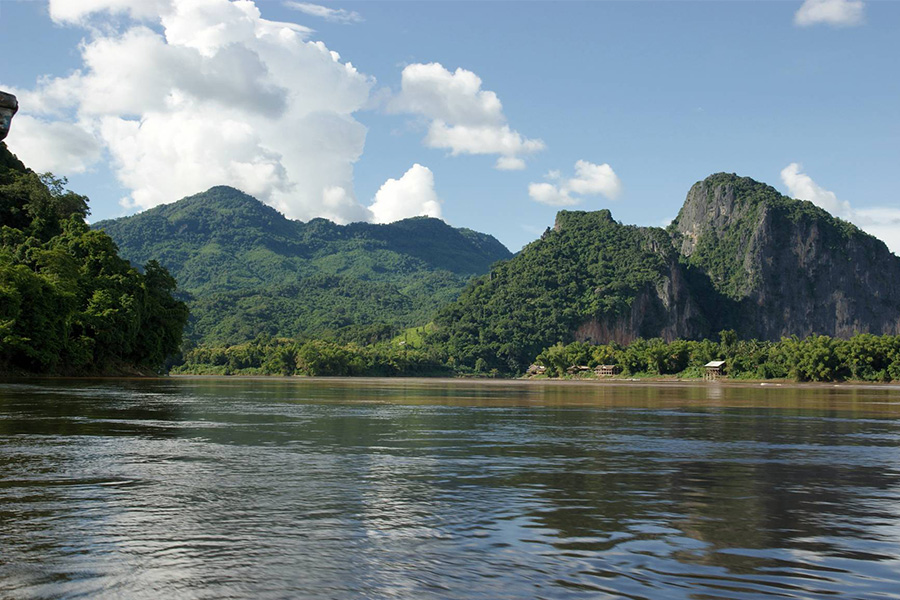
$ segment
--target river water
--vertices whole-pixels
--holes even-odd
[[[602,384],[577,385],[381,380],[346,381],[206,379],[59,381],[0,383],[0,598],[487,598],[687,598],[900,598],[900,388]]]

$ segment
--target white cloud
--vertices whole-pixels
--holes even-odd
[[[835,215],[846,217],[850,211],[850,205],[846,202],[839,202],[835,194],[823,188],[814,182],[810,176],[801,172],[802,166],[798,163],[792,163],[781,171],[781,178],[791,197],[809,201]]]
[[[508,126],[499,97],[492,91],[481,89],[482,81],[474,72],[459,68],[452,73],[438,63],[408,65],[402,72],[400,93],[387,104],[390,111],[420,115],[430,121],[425,141],[429,147],[449,149],[452,155],[467,154],[494,154],[501,155],[495,166],[502,170],[514,165],[519,170],[523,164],[521,156],[536,152],[546,148],[542,140],[528,139]]]
[[[852,221],[868,233],[884,241],[894,254],[900,256],[900,208],[882,207],[875,207],[871,208],[863,208],[853,211]]]
[[[792,163],[781,171],[781,176],[790,196],[798,199],[810,201],[833,214],[853,223],[868,233],[884,241],[894,254],[900,255],[900,209],[891,207],[874,207],[854,209],[849,202],[838,200],[836,194],[821,187],[806,174],[801,172],[802,166],[797,163]]]
[[[287,1],[283,4],[289,8],[296,10],[309,15],[325,19],[326,21],[342,23],[355,23],[363,21],[362,16],[357,12],[344,9],[335,9],[307,2]]]
[[[101,153],[101,145],[93,134],[78,124],[57,121],[48,122],[26,115],[18,115],[14,121],[15,135],[10,137],[11,148],[26,165],[38,172],[53,172],[58,175],[82,173],[99,160]]]
[[[561,178],[561,171],[557,169],[553,169],[548,171],[544,176],[545,179],[552,180],[557,180]]]
[[[835,26],[853,26],[862,24],[864,20],[864,2],[860,0],[805,0],[802,5],[795,14],[794,21],[796,25],[805,27],[820,24]]]
[[[549,183],[531,183],[528,188],[529,196],[534,200],[540,203],[552,206],[569,206],[578,204],[581,200],[580,198],[572,198],[567,189],[558,187]]]
[[[621,182],[609,164],[596,165],[583,160],[578,160],[575,165],[576,177],[568,180],[566,185],[572,192],[583,195],[603,195],[611,199],[617,198],[621,191]]]
[[[170,8],[173,0],[49,0],[49,12],[52,19],[58,23],[84,25],[90,17],[98,13],[108,13],[112,15],[127,15],[135,19],[151,19],[161,12]]]
[[[519,133],[510,129],[508,125],[496,126],[474,126],[460,125],[450,126],[442,121],[434,121],[431,125],[425,140],[427,145],[434,148],[445,148],[450,149],[452,155],[467,154],[499,154],[503,157],[516,158],[517,154],[534,152],[544,148],[543,142],[539,140],[531,140],[523,138]]]
[[[559,185],[548,183],[530,183],[529,188],[529,196],[535,201],[552,206],[569,206],[578,204],[583,200],[583,196],[601,195],[611,199],[616,199],[621,192],[622,187],[621,182],[610,165],[606,163],[599,165],[582,160],[578,160],[575,164],[576,177],[561,180],[561,173],[557,170],[551,170],[544,176],[548,179],[560,181]]]
[[[377,223],[388,223],[407,218],[418,216],[427,216],[441,219],[441,202],[435,191],[433,174],[431,169],[415,163],[400,179],[388,179],[377,192],[373,204],[368,207],[374,216],[373,221]]]
[[[308,41],[309,30],[295,24],[265,20],[252,0],[51,0],[50,14],[58,22],[91,28],[92,36],[81,44],[82,67],[67,77],[40,79],[33,90],[19,90],[22,117],[41,116],[43,131],[64,140],[82,131],[86,149],[92,147],[87,138],[109,151],[118,180],[132,192],[124,203],[142,209],[178,199],[214,185],[227,184],[243,189],[294,218],[307,219],[321,215],[339,222],[367,219],[371,213],[354,199],[353,166],[363,150],[367,130],[352,115],[366,105],[374,80],[361,73],[320,42]],[[91,153],[80,163],[60,161],[60,175],[85,169]],[[16,149],[30,143],[11,135],[9,144]],[[145,20],[159,31],[127,19]],[[117,21],[105,19],[110,13],[124,18]]]
[[[524,160],[520,158],[512,156],[500,156],[495,163],[495,168],[498,170],[523,170],[526,168],[526,164]]]

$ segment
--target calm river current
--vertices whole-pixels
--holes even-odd
[[[173,379],[156,380],[58,381],[0,383],[0,598],[407,598],[414,599],[641,598],[668,599],[757,598],[900,598],[900,388],[602,384],[572,385],[478,382]]]

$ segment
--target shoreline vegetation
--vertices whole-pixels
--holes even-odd
[[[105,232],[91,230],[85,220],[89,212],[87,198],[66,189],[67,180],[31,171],[0,142],[0,373],[26,373],[84,375],[106,373],[153,373],[163,368],[166,358],[179,350],[189,308],[174,296],[177,284],[167,270],[152,259],[139,270],[118,254],[117,246]]]
[[[486,361],[479,359],[471,366],[459,363],[438,343],[430,343],[429,333],[409,343],[396,339],[371,345],[362,345],[321,340],[301,341],[261,336],[252,342],[226,346],[199,346],[188,351],[170,366],[172,375],[346,377],[405,377],[511,379],[594,381],[696,381],[704,379],[706,363],[716,360],[725,360],[724,376],[730,381],[786,383],[791,382],[835,383],[840,382],[878,383],[900,382],[900,336],[882,336],[859,334],[847,340],[821,336],[783,338],[777,342],[738,339],[734,331],[722,331],[718,342],[711,340],[687,340],[637,339],[627,346],[614,343],[594,345],[585,342],[559,343],[549,347],[536,356],[529,374],[486,369]],[[601,365],[614,366],[618,374],[612,377],[595,375],[594,369]]]

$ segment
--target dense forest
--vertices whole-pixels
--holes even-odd
[[[461,364],[473,367],[480,361],[503,372],[522,372],[543,348],[557,341],[572,341],[576,329],[588,319],[605,317],[614,321],[628,314],[637,296],[648,289],[652,289],[667,276],[678,256],[666,232],[660,229],[621,225],[614,220],[608,210],[588,213],[563,211],[557,217],[556,227],[523,249],[514,259],[496,265],[489,274],[478,279],[465,290],[458,301],[444,308],[435,319],[437,327],[431,341],[442,346]],[[647,311],[641,333],[652,334],[665,319],[664,315]]]
[[[188,312],[184,303],[173,298],[176,282],[164,268],[151,259],[141,272],[118,255],[117,247],[106,233],[91,230],[84,220],[89,212],[87,198],[65,189],[66,181],[29,171],[0,141],[0,372],[8,374],[98,374],[154,372],[163,368],[166,357],[179,350]]]
[[[637,339],[629,344],[590,344],[585,342],[559,343],[544,349],[534,359],[545,377],[592,377],[594,368],[600,365],[614,366],[620,376],[698,378],[704,375],[704,365],[713,360],[725,360],[728,378],[760,380],[778,379],[799,381],[826,382],[851,380],[877,382],[900,381],[900,336],[878,336],[862,334],[843,340],[826,336],[792,337],[775,342],[738,339],[735,331],[722,331],[718,340],[687,340]],[[402,336],[391,341],[368,345],[319,340],[290,340],[262,336],[254,341],[230,346],[198,347],[188,352],[174,372],[187,374],[342,376],[507,376],[511,374],[491,368],[480,358],[473,369],[457,363],[442,346],[423,343],[421,336],[414,339]]]
[[[661,339],[639,339],[626,346],[613,343],[597,345],[575,342],[565,345],[560,343],[546,349],[536,357],[536,364],[546,368],[546,376],[561,377],[577,372],[578,367],[615,366],[625,375],[670,375],[687,378],[703,376],[705,363],[715,360],[724,360],[726,374],[732,379],[785,379],[797,381],[827,382],[848,380],[878,382],[900,381],[900,336],[877,336],[870,334],[860,334],[845,340],[824,336],[812,336],[803,339],[793,336],[776,342],[738,339],[734,330],[720,332],[720,340],[678,340],[667,342]]]
[[[493,237],[466,229],[453,228],[438,219],[419,217],[382,225],[366,223],[339,225],[321,218],[305,222],[291,220],[247,194],[225,185],[130,217],[96,223],[93,227],[106,231],[116,242],[124,256],[137,265],[156,257],[177,279],[192,313],[185,337],[192,343],[238,344],[262,335],[297,338],[310,336],[364,343],[393,337],[405,328],[429,322],[441,307],[454,300],[473,276],[487,272],[493,262],[511,257],[509,251]]]

